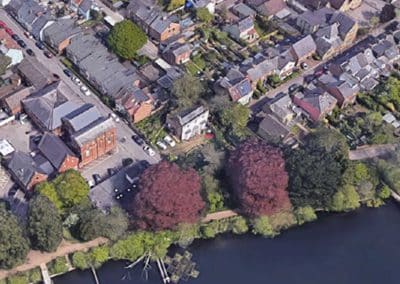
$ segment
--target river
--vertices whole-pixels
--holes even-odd
[[[390,201],[386,206],[376,209],[363,208],[354,212],[343,214],[334,214],[320,216],[319,220],[284,232],[274,239],[266,239],[251,235],[235,236],[227,235],[218,237],[214,240],[197,241],[189,248],[200,272],[200,278],[187,282],[191,284],[294,284],[396,284],[400,283],[400,207]],[[124,262],[108,262],[98,272],[101,284],[124,284],[128,283],[143,284],[162,284],[154,265],[147,281],[143,279],[139,267],[128,275],[123,266]],[[90,271],[76,271],[54,279],[55,284],[90,284],[94,282]],[[120,280],[125,274],[126,280]]]

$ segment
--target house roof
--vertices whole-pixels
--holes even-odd
[[[248,30],[254,28],[254,23],[253,18],[249,16],[241,20],[237,23],[238,28],[240,32],[243,32]]]
[[[67,156],[75,156],[73,153],[64,143],[59,137],[51,133],[45,133],[42,138],[38,146],[39,150],[47,160],[51,163],[54,168],[59,169]]]
[[[77,35],[81,30],[80,27],[75,25],[75,20],[71,19],[60,19],[55,22],[49,26],[43,31],[45,38],[48,38],[51,44],[57,45],[57,46],[65,40],[73,36],[73,35]]]
[[[311,35],[309,35],[301,39],[292,45],[294,51],[299,58],[301,58],[307,55],[316,51],[316,45]]]
[[[28,97],[34,90],[34,88],[32,87],[28,87],[21,89],[9,95],[4,99],[5,103],[11,110],[21,106],[21,101]]]
[[[52,81],[52,74],[34,57],[29,56],[24,58],[24,60],[17,66],[18,70],[23,77],[27,79],[27,81],[31,84],[37,89],[41,89]]]
[[[39,39],[40,37],[40,33],[45,25],[50,21],[53,20],[53,16],[49,13],[45,12],[47,13],[45,13],[36,19],[37,20],[33,23],[31,33],[32,34],[34,38]]]
[[[66,122],[67,122],[70,127],[72,128],[73,132],[78,132],[99,119],[103,117],[102,116],[98,110],[94,105],[90,104],[84,104],[78,108],[68,114],[64,117],[61,119]]]
[[[26,98],[23,102],[24,108],[30,115],[35,117],[42,125],[47,130],[51,131],[56,129],[61,126],[61,119],[65,116],[73,111],[78,108],[78,105],[68,100],[64,93],[65,91],[70,90],[62,81],[58,81],[49,85],[37,92]]]
[[[71,138],[77,145],[81,146],[88,142],[92,141],[105,132],[114,128],[115,128],[115,126],[111,117],[106,118],[102,117],[87,126],[79,131],[73,134]]]
[[[267,16],[271,16],[276,14],[281,11],[287,7],[285,1],[283,0],[266,0],[259,6],[258,6],[257,10],[261,13]]]
[[[289,95],[287,95],[277,98],[270,103],[266,105],[276,116],[282,120],[286,118],[289,115],[293,114],[292,107],[292,101]]]
[[[246,17],[251,16],[253,17],[258,13],[245,4],[241,2],[232,7],[232,11],[236,14],[242,17]]]
[[[82,12],[87,13],[91,8],[93,4],[93,1],[91,0],[83,0],[79,7],[79,8]]]
[[[250,80],[243,75],[242,73],[237,70],[233,69],[231,69],[226,76],[219,81],[220,86],[228,90],[230,96],[233,101],[236,101],[243,97],[244,97],[252,93],[252,88]]]
[[[21,22],[28,25],[32,25],[34,22],[39,16],[41,14],[45,12],[45,8],[39,5],[37,1],[31,0],[26,0],[25,2],[24,0],[22,6],[18,9],[17,16]]]
[[[344,40],[348,33],[356,24],[356,22],[349,16],[344,13],[337,11],[332,15],[328,23],[330,24],[337,23],[339,25],[338,29],[340,37]]]
[[[281,138],[285,136],[290,132],[289,129],[276,118],[273,116],[269,114],[267,114],[264,119],[260,122],[258,129],[258,134],[264,138],[266,139],[271,138]]]
[[[32,178],[36,172],[40,173],[45,174],[44,170],[39,168],[37,164],[29,154],[19,151],[14,151],[11,155],[7,162],[7,167],[19,181],[24,187],[28,186]]]
[[[204,106],[198,106],[193,108],[187,109],[178,114],[177,117],[180,124],[180,125],[184,125],[193,120],[204,113],[208,111]]]
[[[296,97],[307,104],[311,106],[318,111],[320,115],[331,109],[337,102],[337,100],[326,92],[320,88],[316,88],[312,90],[306,90],[302,93],[298,93],[297,92]]]
[[[272,59],[267,59],[247,70],[247,74],[249,78],[252,82],[257,82],[262,78],[267,76],[271,74],[276,70],[278,63],[278,58],[276,57]]]

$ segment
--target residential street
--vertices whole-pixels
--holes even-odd
[[[71,94],[70,99],[77,102],[86,103],[90,103],[96,106],[102,114],[107,115],[111,114],[112,112],[109,108],[102,103],[96,95],[86,96],[82,93],[77,85],[73,83],[73,81],[64,74],[63,70],[65,67],[56,56],[50,59],[44,56],[43,51],[36,47],[34,39],[29,39],[23,34],[24,30],[7,14],[5,10],[0,9],[0,18],[22,39],[26,42],[28,48],[33,50],[37,59],[53,73],[58,75],[76,94]],[[118,153],[121,159],[111,159],[120,164],[123,158],[131,158],[135,160],[146,160],[153,164],[159,161],[160,157],[157,153],[155,157],[150,157],[147,153],[143,151],[142,147],[135,143],[131,138],[134,132],[122,119],[118,123],[116,122],[118,140]],[[114,167],[114,165],[107,162],[107,168]],[[25,54],[26,57],[30,55]]]

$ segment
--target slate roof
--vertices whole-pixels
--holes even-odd
[[[83,13],[87,13],[91,8],[93,4],[93,1],[91,0],[83,0],[79,7],[79,8]]]
[[[252,82],[257,82],[264,77],[265,77],[271,74],[276,70],[278,63],[278,58],[276,57],[272,59],[267,59],[247,70],[247,74],[249,78]]]
[[[349,31],[353,28],[356,23],[352,18],[344,13],[337,11],[332,15],[332,16],[328,23],[330,24],[337,23],[338,23],[339,26],[338,29],[340,37],[344,40],[344,39],[347,35]]]
[[[29,81],[29,83],[33,85],[36,89],[41,89],[52,81],[52,75],[35,57],[27,56],[18,66],[17,68],[21,75]]]
[[[35,22],[33,23],[31,33],[35,39],[40,39],[40,33],[43,28],[49,21],[53,20],[53,18],[51,14],[49,13],[44,13],[44,14],[37,18]]]
[[[183,111],[179,114],[177,116],[179,122],[181,126],[185,125],[199,116],[207,111],[207,109],[203,106],[199,106],[197,107],[191,108]]]
[[[81,31],[80,27],[75,25],[75,21],[72,19],[60,19],[55,22],[46,28],[43,32],[45,38],[49,40],[52,45],[58,46],[60,43],[74,35],[76,35]]]
[[[254,22],[252,17],[246,17],[238,22],[237,25],[240,32],[243,32],[252,29],[254,26]]]
[[[236,14],[242,17],[246,17],[251,16],[253,17],[258,13],[255,11],[245,4],[241,2],[232,7],[232,11]]]
[[[70,88],[64,84],[62,81],[58,81],[49,85],[37,92],[26,98],[23,102],[24,107],[26,111],[30,116],[34,116],[41,124],[41,126],[50,131],[57,129],[61,126],[61,119],[65,116],[73,111],[78,108],[78,105],[68,100],[64,93],[64,92]]]
[[[111,117],[106,118],[102,117],[87,126],[79,131],[73,134],[71,138],[77,145],[81,146],[88,142],[92,141],[98,137],[98,136],[111,129],[115,128],[115,126]]]
[[[7,96],[4,100],[6,105],[12,110],[21,106],[21,101],[28,97],[34,90],[34,88],[32,87],[28,87],[24,88]]]
[[[285,1],[283,0],[267,0],[263,2],[257,9],[259,12],[267,16],[272,16],[276,14],[282,10],[287,7]]]
[[[285,136],[290,132],[288,128],[277,119],[273,116],[269,114],[267,114],[265,118],[260,122],[258,129],[258,134],[262,137],[266,139],[273,138],[281,138]]]
[[[302,99],[305,102],[311,105],[321,113],[323,113],[330,109],[332,105],[336,104],[337,100],[333,97],[323,90],[319,88],[315,88],[317,89],[310,90],[306,90]]]
[[[301,39],[292,45],[294,51],[296,55],[300,58],[301,58],[307,55],[316,51],[316,45],[311,35],[309,35]]]
[[[45,133],[42,138],[38,146],[39,150],[47,160],[51,163],[54,168],[59,169],[67,156],[75,156],[73,153],[64,143],[59,137],[51,133]]]
[[[40,13],[44,13],[45,11],[46,10],[35,1],[31,0],[25,0],[27,1],[23,1],[23,5],[20,8],[17,13],[17,17],[21,22],[23,24],[27,26],[31,26],[34,22]]]
[[[244,97],[252,93],[252,87],[249,79],[245,77],[242,73],[237,70],[233,69],[231,69],[225,77],[220,80],[220,83],[221,87],[226,88],[228,91],[233,101],[236,101],[243,97]]]
[[[14,176],[18,178],[19,182],[24,186],[27,187],[35,173],[37,172],[45,174],[44,170],[40,169],[33,159],[29,154],[19,151],[14,151],[11,155],[7,162],[7,167],[9,171],[13,173]]]
[[[72,128],[73,132],[78,132],[99,119],[103,117],[102,116],[98,110],[94,105],[90,104],[85,104],[66,115],[62,120],[66,122]]]

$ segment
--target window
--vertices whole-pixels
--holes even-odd
[[[90,150],[86,150],[85,152],[85,156],[88,157],[90,156]]]

